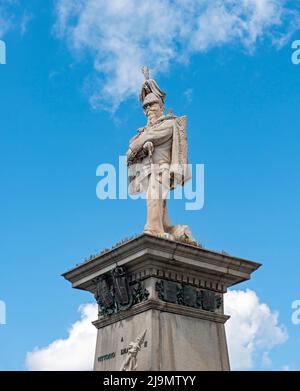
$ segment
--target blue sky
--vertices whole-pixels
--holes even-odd
[[[170,213],[174,222],[189,224],[196,238],[207,248],[258,261],[264,265],[253,276],[252,280],[237,287],[243,290],[249,288],[274,312],[278,312],[278,323],[289,337],[272,348],[265,348],[271,360],[266,365],[255,350],[251,369],[300,369],[300,326],[291,323],[292,302],[300,298],[299,283],[300,233],[299,128],[300,93],[299,87],[300,66],[291,62],[291,43],[300,37],[297,2],[287,2],[289,13],[284,11],[276,23],[270,4],[279,6],[276,0],[262,1],[267,7],[254,20],[250,15],[244,30],[228,22],[228,13],[217,19],[214,33],[203,28],[198,35],[191,30],[181,36],[178,32],[180,26],[167,24],[170,34],[159,41],[159,48],[148,42],[159,39],[148,27],[136,38],[134,9],[104,9],[101,20],[90,18],[89,0],[81,2],[87,8],[68,9],[68,1],[30,1],[0,2],[0,33],[7,46],[7,64],[0,66],[0,166],[1,182],[0,205],[1,270],[0,275],[0,299],[5,301],[7,308],[7,324],[0,327],[0,370],[24,370],[26,353],[69,335],[67,330],[78,318],[79,304],[94,302],[90,294],[73,290],[60,274],[90,255],[124,238],[142,232],[146,207],[141,200],[99,200],[96,196],[96,167],[102,163],[117,164],[119,156],[126,153],[128,141],[145,121],[137,96],[141,79],[135,66],[148,62],[161,86],[167,93],[167,108],[172,107],[177,115],[187,114],[190,162],[205,164],[205,206],[200,211],[184,211],[184,201],[170,201]],[[128,28],[117,42],[117,56],[113,45],[105,37],[104,32],[119,19],[108,17],[114,13],[127,13]],[[171,10],[179,9],[186,20],[195,18],[182,5],[175,8],[176,1],[170,1]],[[203,27],[215,9],[197,11]],[[136,7],[142,19],[144,11]],[[98,31],[95,26],[104,26]]]

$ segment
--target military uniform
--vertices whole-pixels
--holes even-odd
[[[163,115],[154,121],[149,121],[146,127],[139,129],[137,135],[130,140],[127,156],[129,183],[129,193],[133,195],[141,193],[145,193],[147,205],[147,220],[144,231],[153,234],[158,234],[164,236],[176,236],[176,232],[180,231],[180,235],[192,236],[189,232],[185,233],[185,226],[172,226],[169,220],[166,206],[169,191],[179,185],[183,185],[190,177],[187,156],[186,123],[186,117],[177,117],[172,114],[167,115]],[[159,104],[162,112],[164,103],[165,93],[161,91],[155,81],[151,79],[146,79],[143,85],[140,97],[143,104],[144,109],[154,104]],[[150,144],[151,148],[151,153],[145,146]],[[161,110],[156,108],[156,112]]]

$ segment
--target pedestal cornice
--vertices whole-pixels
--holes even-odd
[[[121,244],[96,256],[92,259],[64,273],[63,277],[72,283],[73,288],[87,290],[93,292],[93,280],[98,277],[112,270],[117,266],[125,266],[130,272],[140,273],[141,279],[153,276],[168,278],[168,276],[180,274],[187,276],[199,276],[215,285],[210,288],[218,290],[217,286],[218,282],[223,288],[223,292],[228,287],[249,279],[252,272],[262,266],[258,263],[226,254],[208,250],[197,246],[169,240],[147,234],[143,234],[135,238]]]

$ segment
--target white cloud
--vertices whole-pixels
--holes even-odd
[[[3,38],[8,31],[15,28],[19,29],[21,35],[26,34],[28,24],[32,18],[32,14],[29,14],[25,11],[20,11],[20,4],[19,0],[0,0],[0,39]]]
[[[8,16],[7,11],[7,6],[3,5],[5,4],[0,1],[0,38],[2,38],[5,34],[11,27],[12,21],[11,23],[11,18]]]
[[[284,371],[291,371],[291,369],[289,365],[284,365],[281,370]]]
[[[270,367],[272,363],[272,361],[269,355],[269,353],[270,352],[266,351],[264,353],[263,351],[262,358],[262,365],[265,367]]]
[[[232,369],[239,370],[251,369],[258,365],[271,365],[268,353],[274,346],[284,343],[287,339],[287,334],[284,327],[278,324],[278,313],[271,311],[267,304],[261,303],[258,297],[254,291],[248,290],[244,291],[240,290],[234,290],[228,292],[225,297],[225,313],[232,315],[226,324],[226,329],[229,352]]]
[[[231,314],[232,318],[227,323],[226,328],[231,364],[232,369],[252,369],[256,363],[256,356],[260,356],[262,360],[262,364],[267,366],[271,365],[269,355],[269,351],[276,345],[284,342],[287,338],[286,333],[282,326],[278,325],[278,317],[277,313],[272,312],[266,304],[260,302],[255,292],[249,290],[245,291],[231,291],[226,295],[225,306],[225,312]],[[26,361],[26,367],[30,370],[92,370],[96,338],[96,328],[90,323],[97,318],[97,305],[85,304],[80,307],[81,319],[72,325],[67,338],[56,340],[44,348],[38,348],[27,354]]]
[[[31,13],[24,13],[21,19],[20,24],[20,31],[21,35],[23,35],[27,32],[29,23],[30,23],[33,18],[33,14]]]
[[[102,0],[56,0],[57,21],[56,30],[60,37],[66,39],[74,53],[91,56],[98,80],[93,80],[95,87],[91,96],[92,106],[115,110],[121,102],[131,96],[136,95],[142,79],[140,69],[146,62],[156,74],[166,72],[172,62],[187,62],[193,53],[206,51],[213,47],[226,44],[240,44],[249,51],[253,50],[258,40],[268,36],[273,43],[283,43],[290,30],[295,27],[293,23],[298,13],[285,8],[285,1],[279,0],[118,0],[111,1]]]
[[[93,304],[85,304],[80,307],[81,319],[73,324],[70,329],[68,337],[65,339],[57,339],[45,348],[37,348],[27,354],[26,361],[26,367],[30,370],[54,370],[92,370],[95,351],[96,337],[96,328],[90,323],[97,318],[97,305]]]

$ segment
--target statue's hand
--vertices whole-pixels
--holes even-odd
[[[152,155],[154,150],[154,146],[152,142],[151,141],[147,141],[143,146],[144,151],[146,151],[150,156]]]

